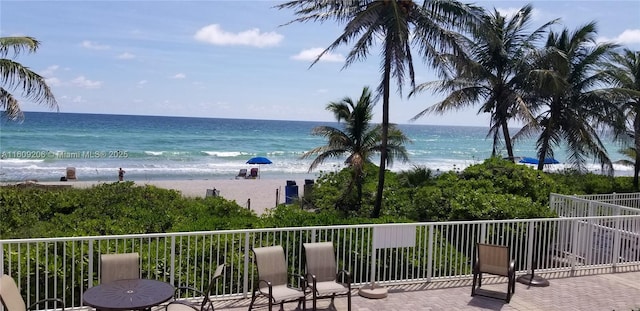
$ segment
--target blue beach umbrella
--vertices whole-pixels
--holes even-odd
[[[272,161],[265,157],[254,157],[245,162],[248,164],[256,164],[260,166],[260,165],[265,164],[272,164]],[[258,170],[258,178],[260,178],[259,169]]]
[[[540,161],[536,158],[528,157],[523,157],[519,162],[519,163],[532,164],[538,164],[539,162]],[[560,163],[559,161],[553,158],[545,158],[544,160],[544,164],[556,164]]]
[[[248,164],[272,164],[272,161],[265,157],[254,157],[245,162]]]

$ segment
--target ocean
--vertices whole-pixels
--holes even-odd
[[[42,112],[26,112],[24,121],[19,123],[3,119],[0,124],[0,182],[17,182],[27,180],[56,181],[65,175],[67,167],[74,167],[78,180],[97,181],[117,181],[119,168],[125,169],[125,180],[141,181],[175,179],[233,179],[242,168],[259,167],[261,178],[314,179],[323,171],[335,171],[344,167],[343,159],[331,159],[309,174],[308,169],[312,159],[299,159],[303,153],[325,143],[324,138],[311,135],[311,129],[322,124],[341,128],[341,124],[330,122],[286,121],[119,115]],[[404,163],[397,161],[389,168],[393,171],[409,170],[418,165],[439,171],[460,170],[490,157],[492,146],[486,127],[401,124],[400,128],[412,141],[407,147],[411,162]],[[515,143],[515,156],[535,157],[535,141],[529,140]],[[625,158],[618,152],[620,146],[610,140],[606,145],[613,161]],[[272,164],[258,166],[245,163],[253,156],[264,156],[271,160]],[[563,169],[566,158],[564,150],[557,150],[555,156],[562,164],[549,165],[550,169]],[[615,165],[616,175],[632,175],[632,167]],[[591,163],[588,168],[596,173],[599,169],[599,165]]]

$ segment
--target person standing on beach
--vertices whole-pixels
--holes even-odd
[[[118,177],[119,181],[123,181],[124,180],[124,176],[125,172],[122,168],[119,168],[118,175]]]

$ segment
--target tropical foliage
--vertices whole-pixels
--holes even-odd
[[[428,113],[443,113],[447,111],[462,109],[481,102],[479,113],[491,113],[489,133],[493,140],[493,156],[497,156],[499,144],[503,140],[509,158],[514,159],[513,146],[509,129],[509,122],[516,118],[523,120],[531,120],[531,113],[522,96],[523,83],[527,73],[524,66],[527,58],[535,48],[535,43],[542,38],[545,30],[558,20],[553,20],[530,32],[527,29],[531,23],[533,7],[527,4],[509,18],[496,10],[491,14],[485,15],[477,28],[472,32],[471,37],[461,37],[464,43],[465,53],[461,55],[443,54],[447,61],[442,63],[444,79],[440,81],[429,82],[418,85],[413,92],[419,92],[429,89],[446,96],[442,101],[426,109],[413,118],[416,119]]]
[[[4,110],[5,116],[11,119],[22,119],[23,115],[18,98],[12,92],[22,89],[21,95],[24,99],[48,106],[53,109],[58,109],[57,102],[51,90],[43,77],[14,60],[20,54],[24,52],[35,53],[41,43],[32,37],[0,37],[0,109]],[[12,54],[14,58],[6,58]]]
[[[318,56],[312,66],[325,54],[345,44],[355,43],[346,58],[345,67],[367,57],[375,47],[379,47],[382,58],[381,65],[381,75],[378,92],[382,97],[382,137],[376,198],[372,216],[377,218],[381,213],[388,151],[387,147],[389,136],[389,113],[391,85],[391,79],[395,78],[397,88],[400,95],[408,73],[408,79],[411,87],[415,87],[415,73],[413,64],[412,47],[417,48],[420,56],[428,63],[435,64],[439,62],[438,53],[441,49],[451,50],[453,54],[459,54],[461,50],[456,39],[457,33],[448,30],[455,26],[464,28],[476,19],[480,12],[478,8],[462,4],[456,1],[425,1],[422,6],[413,1],[401,0],[321,1],[295,0],[276,6],[280,9],[292,9],[299,18],[291,22],[323,21],[332,20],[346,24],[343,33]]]
[[[399,173],[387,172],[388,183],[384,191],[385,205],[382,218],[368,218],[374,205],[372,198],[376,190],[377,179],[368,177],[363,184],[364,199],[360,211],[351,210],[347,216],[341,211],[335,209],[335,202],[341,200],[345,182],[351,178],[350,167],[337,172],[323,173],[314,185],[312,201],[316,211],[311,212],[294,205],[282,205],[259,216],[233,202],[220,197],[185,198],[179,192],[147,185],[137,186],[131,182],[104,184],[85,189],[68,187],[44,188],[7,186],[0,188],[0,239],[17,238],[199,231],[275,227],[393,222],[527,218],[549,216],[548,199],[551,192],[568,194],[619,193],[632,191],[631,177],[611,177],[594,174],[579,174],[574,171],[550,174],[493,157],[481,164],[473,165],[462,171],[437,174],[420,167]],[[363,168],[375,178],[376,166],[369,163]],[[348,198],[355,199],[353,192]]]
[[[351,178],[342,197],[350,193],[355,185],[357,190],[357,197],[355,209],[359,209],[359,203],[362,199],[362,186],[365,175],[364,165],[371,162],[372,155],[382,152],[383,148],[381,141],[382,131],[380,125],[371,124],[373,106],[375,105],[370,90],[365,86],[357,102],[347,96],[340,101],[328,103],[327,107],[334,115],[338,122],[344,121],[344,131],[330,126],[320,126],[313,129],[311,134],[325,137],[328,144],[309,150],[301,158],[308,158],[317,155],[310,165],[309,171],[314,170],[327,159],[347,156],[345,162],[351,170]],[[387,147],[388,153],[387,162],[390,166],[396,157],[403,161],[408,161],[408,155],[404,145],[410,140],[394,125],[390,125]],[[344,207],[343,203],[339,201],[337,203],[340,207]]]
[[[632,51],[628,49],[624,49],[621,53],[613,55],[613,62],[607,64],[606,74],[608,75],[608,80],[613,86],[612,91],[619,103],[624,114],[625,123],[624,130],[624,134],[628,139],[632,141],[630,149],[633,152],[631,157],[634,161],[630,164],[634,166],[633,184],[635,189],[639,191],[640,155],[635,151],[640,150],[640,51]]]
[[[567,161],[581,170],[588,159],[593,158],[599,161],[604,171],[613,174],[613,167],[607,151],[599,137],[599,131],[605,126],[614,124],[620,119],[617,108],[604,89],[606,78],[601,66],[612,54],[616,45],[609,43],[596,43],[596,24],[592,22],[571,32],[566,28],[558,33],[550,32],[545,48],[534,59],[528,85],[532,86],[530,96],[532,110],[537,111],[537,116],[523,127],[516,136],[526,136],[539,132],[537,143],[539,164],[537,169],[542,170],[545,158],[554,157],[553,149],[559,147],[561,143],[565,143],[569,155]]]

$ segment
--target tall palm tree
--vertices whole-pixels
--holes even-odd
[[[382,131],[381,126],[371,124],[372,112],[374,104],[371,92],[366,86],[357,102],[348,97],[344,97],[341,101],[328,103],[327,110],[332,111],[338,123],[344,121],[344,131],[330,126],[320,126],[313,129],[311,134],[327,137],[327,144],[313,149],[303,154],[302,159],[317,155],[309,167],[309,172],[315,169],[327,159],[347,156],[345,162],[352,170],[352,179],[347,189],[347,193],[352,190],[354,183],[357,187],[357,203],[359,207],[362,197],[362,186],[365,163],[370,163],[374,153],[381,153],[383,148],[389,151],[388,164],[391,165],[395,157],[407,162],[408,156],[404,144],[410,140],[398,129],[394,125],[390,125],[388,138],[389,138],[386,148],[382,146]]]
[[[613,167],[607,151],[599,137],[599,131],[617,119],[618,111],[606,92],[602,87],[606,84],[606,77],[601,64],[608,59],[617,46],[610,43],[596,43],[597,30],[595,22],[590,22],[571,33],[566,28],[560,33],[550,32],[544,50],[540,52],[533,63],[534,68],[530,73],[529,85],[533,86],[531,102],[538,113],[535,119],[525,125],[515,137],[539,133],[537,143],[539,164],[538,171],[544,168],[544,158],[553,157],[553,148],[565,143],[569,156],[568,161],[580,170],[583,169],[587,158],[592,157],[599,161],[604,172],[613,173]]]
[[[480,13],[481,9],[451,0],[427,0],[421,5],[409,0],[337,0],[331,1],[295,0],[276,6],[280,9],[293,9],[298,18],[290,22],[324,21],[331,20],[346,24],[343,33],[318,56],[311,66],[317,62],[326,53],[334,50],[344,44],[355,43],[346,58],[344,68],[368,56],[374,46],[380,46],[382,58],[381,67],[382,76],[377,90],[382,96],[382,136],[378,183],[375,203],[371,217],[379,217],[382,206],[382,197],[388,153],[387,147],[389,136],[389,100],[391,89],[391,78],[395,78],[398,91],[401,95],[407,72],[411,88],[415,87],[415,74],[413,64],[412,47],[416,48],[425,61],[433,65],[441,61],[437,56],[440,49],[451,49],[455,55],[461,52],[456,40],[457,34],[446,27],[463,27],[475,20]]]
[[[609,63],[606,72],[610,82],[613,86],[612,90],[621,103],[621,108],[624,113],[627,126],[624,127],[625,133],[633,142],[633,147],[628,149],[634,150],[633,154],[634,164],[633,186],[635,190],[639,190],[640,154],[635,152],[635,150],[640,150],[640,51],[633,51],[625,48],[621,53],[613,55],[613,62]]]
[[[53,109],[58,109],[57,102],[52,92],[46,83],[44,78],[21,64],[7,57],[12,50],[14,58],[23,52],[33,53],[37,51],[40,43],[35,39],[31,37],[0,37],[0,109],[3,109],[7,118],[12,119],[23,119],[23,114],[18,99],[10,92],[22,88],[22,97],[26,100],[30,100],[47,106]]]
[[[416,115],[416,119],[428,113],[443,113],[447,111],[462,109],[480,102],[481,106],[478,113],[491,113],[491,121],[489,133],[493,138],[493,147],[492,156],[496,156],[501,134],[510,160],[514,158],[513,147],[508,125],[513,118],[528,120],[532,118],[530,112],[520,93],[523,78],[526,74],[522,67],[528,54],[550,25],[554,24],[557,20],[553,20],[530,32],[528,28],[532,18],[532,5],[526,5],[510,18],[503,16],[496,10],[491,14],[487,14],[480,25],[470,38],[464,38],[468,50],[465,56],[444,55],[450,61],[442,63],[447,67],[444,72],[451,72],[452,76],[445,77],[443,80],[419,84],[412,93],[430,89],[436,92],[446,94],[446,98]]]

